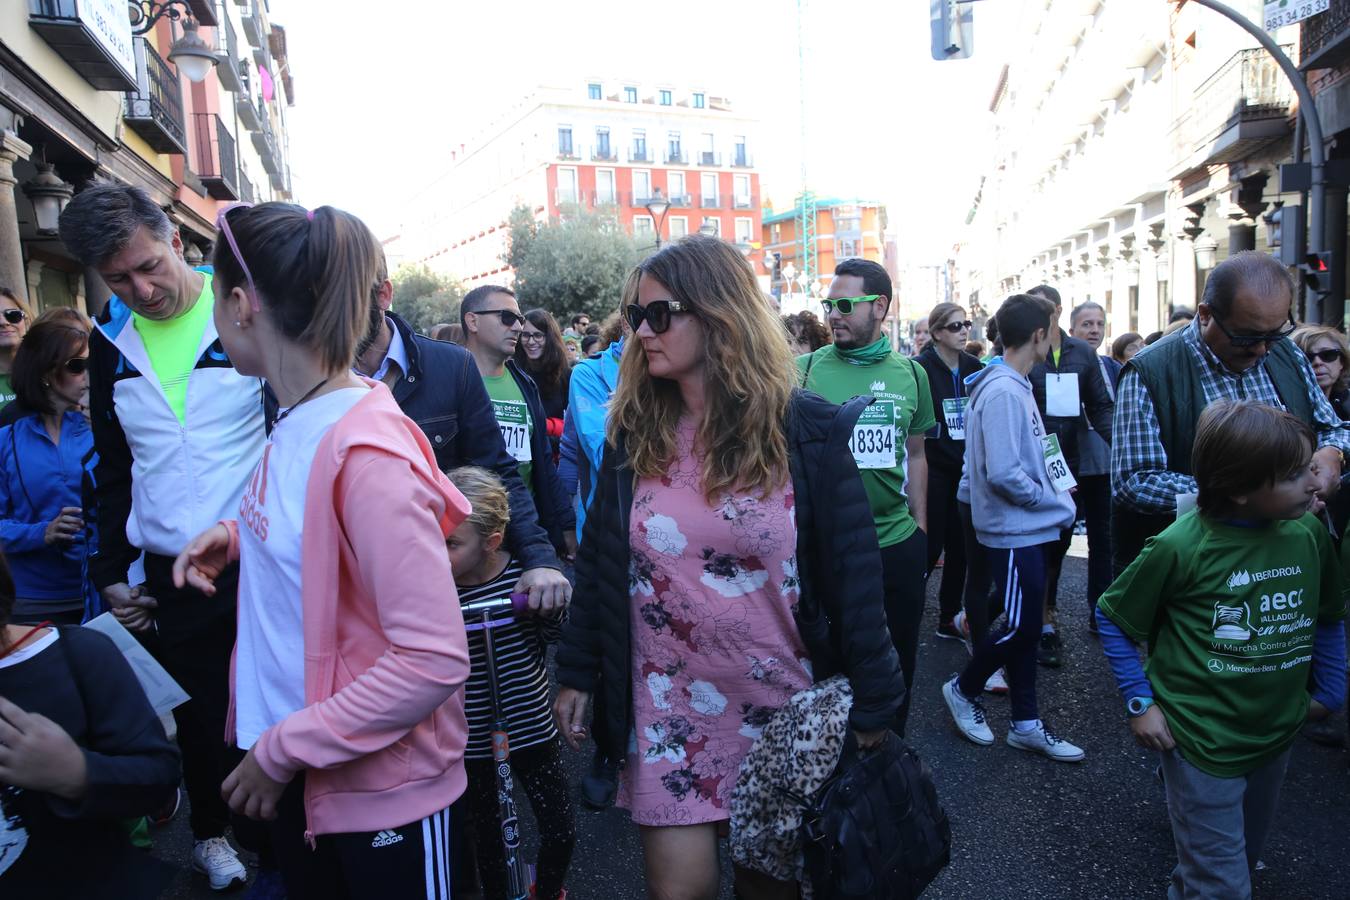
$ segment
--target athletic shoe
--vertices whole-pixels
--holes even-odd
[[[1009,687],[1006,681],[1005,674],[1005,670],[999,669],[994,672],[986,682],[984,689],[987,692],[999,695],[1006,695],[1009,691]]]
[[[160,827],[168,824],[177,814],[181,806],[182,788],[175,788],[174,795],[160,808],[147,817],[153,826]]]
[[[1006,740],[1008,745],[1021,750],[1040,753],[1054,760],[1064,762],[1080,762],[1086,757],[1082,749],[1057,737],[1042,724],[1031,731],[1022,733],[1010,728]]]
[[[222,836],[195,842],[192,854],[192,869],[197,872],[206,876],[212,890],[223,891],[247,882],[247,870],[226,838]]]
[[[608,763],[597,753],[593,758],[591,770],[581,778],[580,793],[583,804],[589,808],[598,811],[606,809],[613,804],[617,788],[617,766]]]
[[[963,636],[961,632],[955,625],[953,620],[945,622],[939,622],[936,631],[936,635],[938,638],[954,640],[962,640]]]
[[[1061,642],[1057,632],[1043,632],[1040,639],[1037,654],[1037,662],[1044,667],[1059,668],[1061,664]]]
[[[984,708],[978,700],[968,700],[958,690],[956,677],[942,684],[942,692],[949,710],[958,729],[965,738],[981,746],[990,746],[993,742],[993,734],[987,723]]]

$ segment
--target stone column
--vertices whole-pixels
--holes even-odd
[[[17,182],[13,169],[14,163],[21,159],[28,160],[33,148],[8,129],[0,133],[0,283],[25,299],[28,297],[27,284],[14,190]]]

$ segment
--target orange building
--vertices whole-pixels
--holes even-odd
[[[760,259],[761,270],[771,276],[771,292],[779,298],[785,313],[811,306],[814,297],[824,295],[837,262],[850,257],[860,257],[878,262],[887,267],[893,279],[898,278],[892,254],[888,254],[885,237],[886,208],[877,201],[854,199],[822,198],[817,200],[816,229],[816,268],[814,286],[803,279],[798,213],[795,207],[775,214],[766,210],[761,230],[762,252]],[[788,277],[794,277],[794,283],[788,285]]]

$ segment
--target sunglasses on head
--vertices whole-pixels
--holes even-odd
[[[1340,350],[1332,348],[1316,351],[1309,351],[1305,353],[1310,362],[1315,361],[1319,361],[1328,364],[1342,360],[1342,354]]]
[[[963,321],[954,321],[940,326],[935,330],[944,330],[953,333],[957,333],[963,330],[968,330],[973,327],[973,323],[968,319]]]
[[[878,300],[881,295],[866,295],[861,297],[826,299],[821,301],[824,314],[828,317],[836,307],[841,315],[850,315],[857,304],[872,302]]]
[[[1213,320],[1234,348],[1248,348],[1263,343],[1268,345],[1276,343],[1292,334],[1296,327],[1291,314],[1285,326],[1278,331],[1261,334],[1235,334],[1229,330],[1218,315],[1212,315]]]
[[[626,320],[635,334],[645,321],[653,334],[661,334],[667,331],[671,323],[672,314],[689,312],[687,305],[677,300],[656,300],[644,307],[634,304],[628,305],[625,310]]]
[[[244,275],[248,285],[250,304],[254,313],[259,313],[261,309],[255,284],[250,271],[243,257],[229,224],[229,215],[240,208],[250,208],[253,204],[245,202],[238,202],[222,208],[218,213],[216,222],[218,230],[222,233]]]
[[[518,313],[508,309],[497,309],[495,310],[488,310],[474,311],[473,315],[490,316],[497,316],[505,328],[513,328],[516,324],[525,322],[524,316]]]
[[[67,360],[63,365],[64,370],[70,374],[75,375],[79,375],[83,374],[87,371],[88,361],[87,357],[77,357]]]
[[[5,321],[10,324],[16,325],[25,320],[26,315],[22,310],[15,308],[4,309],[2,314]]]

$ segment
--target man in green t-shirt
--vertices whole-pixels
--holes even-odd
[[[507,451],[515,461],[522,480],[534,497],[540,524],[548,533],[557,549],[570,555],[575,552],[575,536],[569,514],[570,508],[558,477],[545,427],[546,418],[537,386],[529,376],[516,366],[512,359],[525,323],[514,293],[505,286],[488,285],[472,289],[461,303],[461,318],[467,350],[472,354],[489,396]]]
[[[1178,864],[1171,877],[1176,896],[1251,897],[1250,879],[1270,825],[1293,741],[1305,719],[1322,717],[1345,702],[1345,579],[1326,527],[1308,511],[1320,484],[1312,460],[1317,438],[1311,428],[1288,413],[1255,401],[1217,400],[1199,418],[1192,457],[1199,504],[1146,544],[1142,552],[1099,600],[1097,616],[1101,640],[1129,714],[1131,731],[1142,746],[1161,752]],[[1148,664],[1141,668],[1135,644],[1148,643]]]
[[[824,307],[835,342],[797,360],[803,386],[838,404],[864,394],[876,398],[858,420],[850,445],[872,508],[880,547],[888,624],[909,692],[897,715],[896,730],[903,735],[913,688],[919,630],[924,601],[926,561],[926,511],[927,465],[924,452],[925,434],[935,423],[927,376],[921,366],[895,352],[882,329],[891,301],[892,283],[884,268],[873,261],[854,258],[839,262]]]

